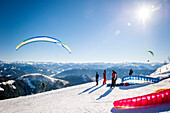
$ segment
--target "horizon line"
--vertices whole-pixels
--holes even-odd
[[[92,62],[94,61],[90,62],[92,61],[86,62],[73,62],[75,61],[69,62],[62,62],[48,61],[6,61],[0,60],[1,61],[5,63],[16,63],[14,62],[23,63],[64,63],[62,64],[67,63],[79,63],[81,64],[85,63],[83,64],[88,63],[116,63],[114,64],[121,63],[149,63],[147,64],[152,63],[164,63],[162,62],[149,62],[137,61],[133,61],[119,62],[112,62],[104,61],[106,62],[102,61],[96,61]]]

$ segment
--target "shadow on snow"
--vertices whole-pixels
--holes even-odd
[[[97,85],[93,86],[85,90],[78,94],[79,95],[86,92],[95,87],[97,87],[95,86]]]
[[[98,98],[95,100],[98,100],[106,96],[111,93],[114,88],[111,88],[103,94]]]
[[[89,94],[95,91],[105,85],[102,85],[98,87],[89,92]]]

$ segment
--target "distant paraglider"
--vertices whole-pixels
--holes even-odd
[[[154,53],[151,51],[146,51],[149,53],[154,57]],[[146,61],[149,62],[149,60]]]
[[[154,53],[151,51],[146,51],[149,52],[154,58]]]
[[[55,43],[62,46],[63,47],[68,51],[69,51],[70,55],[71,53],[71,49],[65,44],[61,41],[55,38],[47,36],[39,36],[35,37],[29,38],[23,41],[19,44],[17,45],[16,49],[17,51],[20,47],[33,42],[50,42]]]

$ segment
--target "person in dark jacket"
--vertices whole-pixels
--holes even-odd
[[[129,73],[129,75],[132,75],[133,74],[133,70],[131,69]]]
[[[43,82],[39,85],[42,85],[42,92],[44,92],[45,91],[46,83]]]
[[[103,80],[104,78],[103,82],[103,85],[106,84],[106,70],[104,70],[103,75]]]
[[[117,78],[117,74],[115,70],[112,70],[112,81],[111,88],[114,87],[115,87],[116,82]]]
[[[99,76],[98,72],[96,72],[96,85],[98,85],[98,80]]]

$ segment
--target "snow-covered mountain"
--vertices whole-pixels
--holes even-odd
[[[102,79],[97,87],[94,82],[92,82],[84,84],[60,89],[42,93],[21,97],[6,100],[0,101],[0,112],[3,113],[9,113],[14,112],[21,113],[25,113],[29,112],[34,113],[38,113],[42,112],[49,113],[87,113],[85,112],[94,113],[107,113],[111,112],[116,113],[134,113],[138,112],[143,113],[152,113],[163,112],[165,113],[170,112],[170,103],[161,104],[157,105],[143,107],[127,109],[120,109],[114,108],[113,103],[116,100],[128,98],[145,95],[153,92],[158,89],[165,88],[170,88],[170,78],[167,78],[157,83],[134,86],[121,86],[113,88],[107,87],[107,85],[102,85]],[[161,67],[162,70],[161,73],[156,73],[152,75],[156,77],[158,76],[160,77],[165,71],[167,75],[168,74],[170,70],[168,65]],[[107,81],[108,84],[112,81]]]
[[[41,63],[43,62],[34,64],[33,65],[44,68],[50,69],[57,73],[54,77],[66,76],[81,75],[85,75],[89,76],[89,77],[94,79],[96,71],[97,72],[98,72],[100,76],[101,79],[102,77],[103,70],[107,70],[107,78],[110,79],[111,79],[111,73],[113,69],[116,70],[120,78],[124,77],[122,76],[127,76],[129,74],[129,70],[132,69],[134,70],[134,74],[139,75],[145,75],[150,74],[156,70],[156,69],[164,64],[160,63],[134,63],[136,62],[128,63],[129,62],[125,63]]]
[[[119,68],[123,67],[127,67],[129,69],[128,67],[132,66],[136,68],[140,68],[138,67],[143,66],[143,68],[147,68],[151,70],[154,70],[163,65],[163,63],[139,63],[133,62],[117,63],[105,63],[101,62],[91,63],[62,63],[46,62],[32,62],[28,61],[30,62],[11,62],[14,64],[23,66],[24,65],[30,65],[35,66],[37,67],[46,69],[51,70],[54,72],[58,73],[69,70],[74,69],[94,69],[92,70],[100,69],[104,70],[105,69],[113,67],[119,67]]]
[[[33,94],[42,92],[43,91],[48,91],[56,89],[58,89],[66,87],[73,85],[69,81],[58,79],[53,78],[48,76],[36,73],[34,74],[26,74],[14,79],[13,79],[9,77],[0,75],[0,100],[3,99],[13,98],[16,97],[20,96]],[[42,83],[46,84],[45,85],[44,90]]]
[[[1,63],[0,64],[0,74],[5,76],[9,76],[12,78],[14,78],[25,74],[34,73],[38,73],[50,76],[58,77],[59,76],[65,76],[82,75],[86,75],[90,77],[90,78],[94,78],[95,74],[95,72],[99,72],[99,74],[101,75],[101,79],[102,77],[103,70],[107,70],[108,71],[107,76],[108,79],[110,79],[112,69],[116,70],[120,78],[121,78],[124,76],[128,75],[130,69],[132,69],[134,70],[134,74],[139,75],[145,75],[149,74],[153,72],[159,67],[163,65],[162,63],[134,63],[136,62],[128,63],[129,62],[125,63],[62,63],[44,62],[3,62]]]
[[[20,80],[12,80],[11,78],[4,76],[0,75],[0,100],[4,99],[13,98],[15,97],[27,95],[25,90],[26,84],[25,85],[24,81]]]
[[[153,73],[150,75],[156,75],[169,74],[170,72],[170,64],[166,64],[168,65],[165,65],[161,67],[160,67]]]
[[[31,88],[31,92],[26,92],[29,94],[33,93],[37,93],[42,92],[42,89],[43,85],[42,87],[41,83],[45,83],[46,84],[45,87],[44,91],[48,91],[56,89],[62,88],[73,85],[69,82],[65,80],[57,79],[41,74],[37,73],[34,74],[28,74],[21,76],[18,78],[16,79],[18,80],[22,80]]]
[[[70,82],[74,85],[85,84],[83,83],[93,82],[93,80],[89,77],[86,75],[73,75],[69,76],[63,76],[65,77],[61,76],[63,77],[57,77],[63,80],[66,80]]]
[[[55,76],[53,75],[57,74],[52,71],[44,68],[37,67],[29,64],[19,64],[19,65],[12,63],[7,63],[9,64],[5,63],[1,63],[0,66],[0,75],[7,76],[13,78],[15,78],[25,74],[32,73],[39,73],[51,76]]]
[[[151,77],[155,77],[155,78],[159,77],[159,79],[163,80],[170,77],[170,64],[166,64],[168,65],[165,65],[161,67],[160,67],[153,73],[147,76]]]
[[[0,70],[0,75],[6,76],[11,78],[15,78],[22,75],[26,74],[26,72],[23,72],[23,71],[12,68],[5,68],[1,67]]]
[[[121,78],[125,76],[129,75],[129,70],[132,69],[133,69],[134,73],[132,74],[137,75],[147,75],[152,73],[156,70],[153,70],[146,68],[142,66],[120,66],[118,67],[113,67],[105,69],[106,71],[106,75],[108,80],[112,79],[111,78],[112,70],[114,69],[117,73],[119,78]],[[73,69],[64,71],[54,76],[53,77],[55,78],[63,76],[81,75],[86,75],[93,79],[94,81],[95,79],[95,73],[98,72],[99,74],[99,79],[103,79],[103,69],[87,69],[81,68],[79,69]]]

